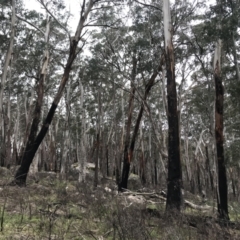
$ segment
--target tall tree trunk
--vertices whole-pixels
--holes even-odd
[[[220,39],[219,39],[216,46],[214,60],[214,69],[215,91],[216,95],[215,102],[215,136],[216,142],[218,175],[218,207],[219,217],[223,219],[229,220],[228,211],[228,192],[227,179],[225,162],[224,155],[224,150],[223,143],[224,145],[223,127],[224,129],[223,120],[223,112],[224,94],[224,90],[222,82],[221,71],[221,52],[222,44]]]
[[[79,83],[80,87],[80,114],[82,119],[81,122],[81,129],[80,144],[80,148],[81,156],[82,157],[78,156],[79,170],[79,175],[78,182],[83,183],[81,182],[85,182],[86,174],[87,155],[87,151],[86,148],[87,144],[86,133],[86,119],[85,110],[83,106],[84,100],[84,89],[81,81],[81,79]],[[76,147],[79,154],[79,146]],[[77,129],[77,137],[78,135],[78,127]],[[77,140],[77,146],[78,144],[78,142]],[[77,138],[78,140],[78,137]]]
[[[235,37],[235,33],[238,31],[234,30],[231,32],[232,36],[233,51],[234,65],[235,63],[236,74],[237,80],[240,81],[240,73],[238,61],[238,56],[236,42]],[[235,1],[229,1],[231,6],[232,13],[232,17],[234,18],[238,18],[238,10],[237,10],[239,7],[239,2],[240,4],[239,0]]]
[[[133,107],[135,92],[134,81],[136,76],[137,64],[137,59],[134,52],[134,55],[132,61],[133,65],[132,70],[131,83],[131,87],[129,99],[128,108],[128,113],[126,125],[126,129],[124,145],[123,164],[122,172],[122,176],[121,181],[118,186],[120,192],[123,189],[127,189],[128,178],[130,169],[130,162],[131,160],[128,151],[129,146],[130,142],[130,132],[132,120]]]
[[[121,164],[122,158],[124,151],[124,144],[125,126],[125,122],[124,105],[124,91],[122,88],[121,95],[121,102],[122,120],[122,127],[120,145],[118,155],[116,150],[115,153],[116,151],[115,158],[115,166],[116,184],[119,186],[121,182]],[[117,129],[117,123],[116,106],[115,97],[114,99],[114,103],[115,121],[115,129]],[[117,142],[117,136],[115,133],[115,145]],[[115,85],[114,86],[115,88]]]
[[[19,144],[20,141],[18,137],[19,133],[19,127],[20,115],[20,111],[19,96],[17,96],[17,106],[16,104],[17,110],[17,117],[15,123],[14,129],[13,146],[13,152],[12,156],[13,160],[13,165],[17,165],[21,164],[19,162],[19,155],[18,150],[20,145]]]
[[[35,107],[33,113],[33,117],[26,145],[22,158],[22,162],[24,161],[28,152],[30,152],[33,147],[35,139],[37,134],[39,123],[40,123],[42,106],[43,101],[44,89],[44,84],[47,72],[47,70],[49,59],[49,53],[48,48],[50,29],[50,21],[48,16],[47,19],[45,37],[45,48],[43,61],[42,65],[41,70],[37,79],[37,97]],[[17,175],[19,171],[15,174]],[[29,164],[28,171],[30,166]],[[21,164],[22,167],[22,163]]]
[[[146,178],[146,168],[147,164],[146,166],[145,150],[144,146],[143,131],[143,121],[140,127],[140,137],[141,145],[140,162],[140,177],[143,185],[146,184],[147,179]]]
[[[128,179],[130,168],[130,164],[132,160],[135,146],[135,144],[141,120],[145,106],[145,102],[148,96],[156,78],[159,72],[162,68],[162,60],[157,70],[153,73],[151,77],[148,81],[145,87],[145,91],[140,110],[139,111],[134,129],[131,141],[131,144],[130,141],[130,125],[127,125],[126,135],[125,139],[126,139],[125,143],[124,156],[124,164],[122,174],[122,180],[119,186],[119,188],[120,192],[124,187],[126,190],[127,186]],[[129,112],[128,116],[132,118],[132,112],[130,112],[130,100],[129,103]],[[132,86],[134,91],[135,94],[134,86]],[[127,139],[127,135],[129,135],[128,137]],[[129,145],[130,142],[130,147]]]
[[[12,8],[11,25],[11,29],[10,40],[8,48],[4,62],[1,79],[0,88],[0,141],[1,139],[0,146],[0,161],[1,165],[4,165],[5,159],[5,143],[4,138],[5,140],[4,134],[5,136],[4,127],[4,121],[3,102],[3,96],[6,80],[7,79],[8,67],[9,67],[13,52],[13,47],[15,35],[15,27],[16,17],[15,6],[16,8],[15,0],[12,0]]]
[[[102,137],[101,134],[102,111],[101,96],[101,91],[99,86],[98,93],[98,109],[97,126],[96,144],[97,145],[96,148],[95,166],[94,184],[94,187],[97,187],[98,185],[99,165],[100,153],[100,141],[102,140],[101,137]]]
[[[65,100],[66,109],[65,116],[65,128],[63,146],[63,155],[61,163],[61,167],[60,171],[62,179],[66,179],[68,170],[69,158],[70,144],[69,128],[70,126],[70,83],[67,87],[66,91]]]
[[[10,95],[11,89],[11,77],[12,79],[11,72],[12,66],[10,65],[9,75],[8,88],[8,92],[7,109],[6,113],[7,112],[6,116],[5,116],[7,120],[6,123],[6,131],[5,129],[6,137],[6,144],[5,142],[6,150],[5,155],[6,157],[5,166],[10,167],[12,163],[11,154],[12,145],[11,136],[11,104],[10,100],[11,93]]]
[[[181,210],[182,200],[182,194],[181,190],[182,186],[182,173],[180,155],[179,125],[177,107],[177,98],[175,77],[175,73],[174,52],[172,41],[172,31],[170,9],[170,5],[169,0],[164,0],[163,3],[164,28],[165,48],[165,57],[167,76],[167,91],[168,113],[168,168],[167,191],[167,196],[166,209],[167,211],[175,209],[179,211]]]
[[[88,5],[83,4],[80,19],[74,37],[70,37],[70,45],[69,54],[62,78],[57,92],[43,124],[37,136],[25,150],[23,157],[22,163],[15,176],[14,183],[20,186],[25,186],[26,182],[27,175],[29,171],[29,168],[35,155],[35,154],[44,138],[52,121],[57,107],[60,101],[63,94],[64,89],[69,77],[73,63],[76,57],[78,52],[77,45],[80,40],[83,27],[89,13],[92,8],[95,1],[93,0],[89,0]]]

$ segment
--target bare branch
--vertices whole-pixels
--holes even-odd
[[[97,1],[89,0],[87,8],[85,10],[85,0],[84,0],[82,6],[81,13],[79,21],[76,32],[75,33],[75,40],[78,41],[80,37],[80,35],[84,26],[85,21],[87,18],[87,17],[93,6],[93,4]]]
[[[17,15],[16,16],[17,18],[22,21],[30,25],[40,32],[44,37],[45,35],[45,33],[39,28],[35,25],[23,18]]]
[[[157,7],[158,6],[156,6],[149,4],[143,3],[137,0],[134,1],[142,5],[147,7],[151,7],[159,11],[162,11],[162,9]]]
[[[50,15],[60,26],[62,29],[63,27],[63,29],[68,35],[69,39],[71,38],[70,33],[66,27],[62,24],[59,22],[59,21],[51,12],[47,7],[43,0],[36,0],[40,3],[40,5],[41,3],[44,8]]]

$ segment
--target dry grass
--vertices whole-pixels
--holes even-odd
[[[168,240],[187,239],[219,239],[240,239],[239,223],[235,223],[230,226],[219,223],[215,217],[211,217],[209,213],[202,213],[186,209],[184,213],[180,215],[175,214],[167,215],[164,212],[164,206],[162,203],[156,204],[143,204],[129,203],[125,196],[116,195],[114,192],[106,192],[102,186],[94,190],[89,183],[80,185],[76,182],[72,181],[71,182],[61,181],[55,177],[55,179],[47,176],[37,183],[30,177],[26,188],[12,187],[9,186],[1,187],[0,194],[0,239],[8,240],[27,239],[54,239],[58,240],[65,239],[92,239],[120,239],[124,240],[137,239],[143,240],[152,239],[164,239]],[[236,202],[232,214],[238,214]],[[7,182],[6,176],[1,178],[1,183]]]

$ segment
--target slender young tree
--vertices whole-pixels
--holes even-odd
[[[176,209],[180,211],[182,203],[182,194],[181,190],[182,186],[182,175],[180,155],[179,127],[178,113],[177,108],[177,97],[175,77],[175,73],[174,52],[172,40],[172,29],[171,22],[170,5],[169,0],[164,0],[163,3],[164,28],[165,48],[165,57],[167,77],[167,86],[168,120],[168,168],[167,191],[167,196],[166,211]]]

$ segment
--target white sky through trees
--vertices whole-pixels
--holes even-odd
[[[79,19],[79,15],[80,13],[82,0],[64,0],[66,5],[66,7],[70,12],[72,15],[72,17],[70,19],[70,23],[71,31],[75,32]],[[45,13],[45,11],[41,5],[37,0],[24,0],[25,5],[27,9],[39,11],[43,13]],[[216,0],[207,0],[205,1],[207,6],[214,5],[216,2]],[[174,3],[176,0],[170,0],[171,3]],[[138,2],[146,2],[146,0],[141,0]],[[196,2],[196,0],[191,0],[194,2]],[[177,0],[178,1],[180,0]]]
[[[74,33],[78,24],[81,7],[81,0],[64,0],[66,5],[66,7],[72,15],[70,19],[71,32],[72,30]],[[34,0],[24,0],[25,7],[30,10],[35,10],[38,12],[42,12],[43,14],[46,12],[39,2],[40,1]],[[58,17],[57,15],[56,17]]]

